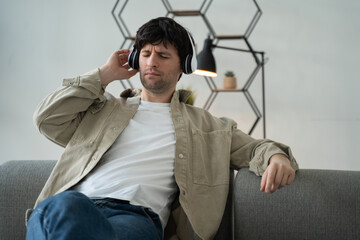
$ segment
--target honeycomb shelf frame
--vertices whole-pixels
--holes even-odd
[[[161,0],[162,3],[166,10],[165,17],[173,18],[178,17],[198,16],[201,17],[209,31],[209,35],[213,40],[213,48],[244,52],[246,54],[251,54],[254,60],[256,65],[254,69],[250,74],[242,88],[234,89],[233,90],[221,89],[217,87],[213,78],[204,76],[204,78],[210,90],[210,94],[207,99],[203,107],[204,109],[209,110],[219,93],[223,93],[236,92],[243,93],[252,110],[255,115],[255,119],[248,132],[249,135],[251,135],[262,118],[263,122],[263,138],[266,138],[266,119],[265,96],[265,71],[264,66],[267,61],[264,51],[255,51],[250,43],[249,38],[262,15],[262,11],[256,0],[250,0],[254,3],[256,10],[248,26],[243,34],[223,35],[216,34],[216,32],[206,15],[214,0],[203,0],[199,9],[181,10],[177,10],[172,7],[169,0]],[[124,20],[121,16],[124,11],[129,0],[116,0],[115,4],[111,12],[112,15],[120,32],[123,37],[123,41],[120,47],[120,49],[127,45],[130,49],[134,43],[135,37],[130,32]],[[261,112],[249,91],[249,89],[260,71],[261,72],[262,98],[262,110]],[[219,45],[219,41],[225,41],[228,40],[244,40],[246,48],[244,49]],[[132,82],[128,78],[126,81],[129,86],[128,88],[123,81],[119,81],[124,89],[129,88],[133,88]]]

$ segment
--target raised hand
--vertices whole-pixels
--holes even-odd
[[[128,79],[135,75],[138,71],[133,69],[129,70],[130,68],[127,62],[128,60],[128,55],[130,54],[130,50],[126,49],[121,49],[116,51],[109,57],[109,58],[105,64],[101,67],[100,66],[100,71],[101,85],[104,86],[108,85],[111,82],[115,80],[119,80]]]

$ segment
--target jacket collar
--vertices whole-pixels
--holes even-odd
[[[190,96],[192,92],[187,90],[182,89],[178,89],[173,95],[171,102],[178,100],[180,102],[181,102],[185,103]],[[141,94],[141,89],[125,89],[120,95],[120,97],[125,98],[139,97]]]

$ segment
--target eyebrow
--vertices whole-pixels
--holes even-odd
[[[170,52],[164,51],[154,51],[159,55],[164,55],[171,56],[172,54]],[[141,50],[141,53],[148,53],[151,51],[149,50]]]

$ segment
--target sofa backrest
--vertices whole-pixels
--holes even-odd
[[[327,239],[360,239],[360,171],[316,170],[306,169],[302,169],[297,172],[294,182],[289,186],[283,188],[272,194],[267,194],[259,191],[261,178],[257,177],[246,169],[241,169],[236,178],[234,185],[234,191],[235,239],[244,239],[248,240],[259,239],[275,240],[284,239],[312,239],[316,240]]]
[[[0,240],[21,240],[25,239],[26,232],[25,221],[25,213],[27,209],[32,208],[39,194],[57,161],[48,160],[46,161],[36,161],[30,160],[28,161],[10,161],[0,165]],[[227,204],[223,218],[217,234],[214,240],[227,240],[232,238],[232,199],[232,184],[233,174],[231,171],[230,180],[230,191],[228,197]],[[193,239],[197,239],[196,233]]]
[[[10,161],[0,165],[0,239],[9,240],[25,239],[26,228],[25,225],[25,215],[26,209],[32,208],[41,190],[50,174],[52,169],[55,165],[56,161],[43,161],[39,160],[37,161]]]

